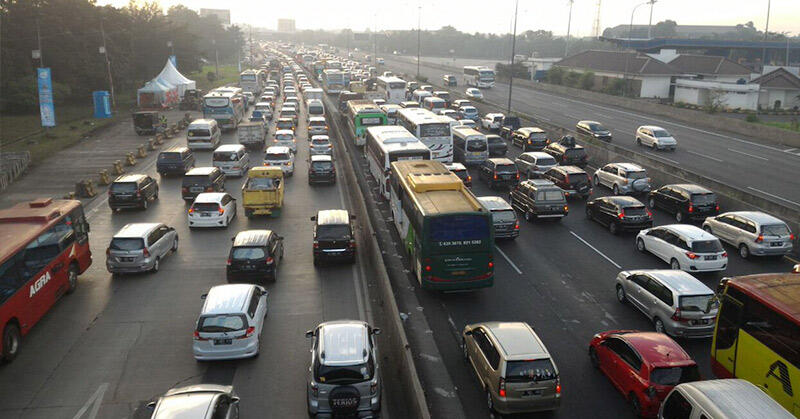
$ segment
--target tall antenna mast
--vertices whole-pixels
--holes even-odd
[[[601,34],[600,18],[601,16],[601,6],[602,0],[598,0],[597,2],[596,11],[596,15],[593,23],[592,32],[592,36],[596,38],[600,36]]]

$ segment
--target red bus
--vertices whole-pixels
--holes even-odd
[[[72,292],[76,288],[78,275],[88,269],[92,261],[88,238],[89,228],[80,200],[55,200],[47,198],[19,204],[0,211],[0,326],[2,330],[2,340],[0,344],[0,358],[7,362],[13,360],[19,352],[21,336],[25,336],[63,294]]]

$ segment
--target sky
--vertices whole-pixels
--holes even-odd
[[[419,16],[423,30],[434,30],[449,24],[462,31],[471,32],[511,33],[515,0],[262,0],[156,0],[166,9],[172,5],[181,4],[195,10],[202,8],[230,8],[232,22],[275,29],[279,18],[295,19],[297,29],[334,29],[349,28],[355,31],[371,30],[416,29]],[[668,19],[674,20],[680,25],[733,25],[752,21],[759,30],[763,30],[766,22],[768,0],[657,0],[653,8],[652,23]],[[569,0],[519,0],[517,29],[518,33],[528,30],[546,30],[558,35],[566,34],[569,14]],[[800,0],[771,0],[769,30],[800,35]],[[632,9],[647,0],[602,0],[600,24],[602,28],[630,23]],[[598,0],[574,0],[570,35],[575,36],[591,36]],[[634,24],[648,24],[650,9],[649,4],[637,8],[634,17]],[[129,0],[96,0],[99,5],[109,4],[119,7],[125,6]],[[421,6],[421,17],[417,12]]]

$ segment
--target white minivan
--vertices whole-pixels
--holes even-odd
[[[306,102],[308,113],[307,120],[313,117],[325,117],[325,109],[322,100],[318,99],[310,99]]]
[[[258,356],[260,345],[260,336],[268,310],[268,293],[265,288],[252,284],[228,284],[213,287],[201,297],[204,301],[193,335],[193,355],[197,361],[237,359]]]
[[[214,150],[221,142],[221,131],[216,120],[212,119],[198,119],[190,123],[187,130],[187,148],[194,150],[199,149]]]
[[[249,154],[243,144],[226,144],[218,147],[214,150],[212,158],[212,165],[219,168],[226,176],[243,176],[249,168]]]
[[[282,146],[270,146],[266,151],[264,161],[264,166],[281,168],[281,169],[285,175],[289,176],[293,175],[294,170],[295,154],[288,147]]]

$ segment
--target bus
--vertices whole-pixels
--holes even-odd
[[[340,70],[332,69],[325,69],[322,73],[322,86],[325,91],[329,94],[337,94],[345,88],[344,80],[344,74]]]
[[[494,247],[493,227],[491,213],[485,209],[458,176],[449,171],[441,162],[433,160],[411,161],[396,161],[391,164],[390,183],[390,205],[395,226],[403,242],[403,246],[411,261],[412,268],[417,280],[422,288],[436,290],[463,290],[489,287],[493,285],[494,277],[493,251]]]
[[[393,104],[398,104],[401,102],[406,100],[405,96],[406,90],[406,83],[404,80],[397,77],[377,77],[377,90],[386,101],[386,103]]]
[[[325,67],[327,69],[331,69],[342,70],[343,67],[341,61],[332,60],[331,61],[327,61]]]
[[[244,107],[244,98],[234,93],[213,91],[203,96],[203,114],[205,119],[215,119],[222,130],[235,130],[243,117],[245,112]]]
[[[253,93],[257,97],[260,95],[263,89],[265,80],[262,74],[265,73],[261,70],[248,69],[244,71],[240,74],[240,81],[239,85],[244,91]]]
[[[432,155],[432,159],[445,163],[453,163],[453,141],[451,133],[450,122],[444,117],[436,115],[428,110],[420,108],[403,108],[397,110],[396,115],[397,125],[403,126],[427,146],[431,149]]]
[[[362,99],[363,100],[351,100],[347,102],[347,120],[355,145],[362,146],[366,144],[366,140],[365,136],[367,127],[372,126],[376,126],[387,125],[387,118],[380,108],[371,101]]]
[[[0,357],[6,361],[14,360],[19,351],[21,338],[29,333],[34,325],[44,316],[60,297],[73,291],[77,285],[78,276],[87,270],[93,261],[88,238],[89,228],[81,202],[77,200],[55,200],[47,198],[18,204],[8,209],[0,210],[0,325],[2,332],[0,343]]]
[[[431,154],[430,149],[404,128],[392,125],[370,127],[366,128],[366,156],[370,173],[380,186],[380,193],[385,199],[389,200],[389,192],[388,181],[392,162],[407,160],[431,160]]]
[[[719,301],[720,305],[711,348],[711,358],[712,370],[718,378],[739,378],[749,381],[760,388],[793,414],[800,415],[800,275],[793,273],[773,273],[742,276],[723,279],[720,284]]]
[[[466,66],[462,68],[466,85],[481,88],[492,88],[495,84],[495,72],[491,68],[483,66]]]

